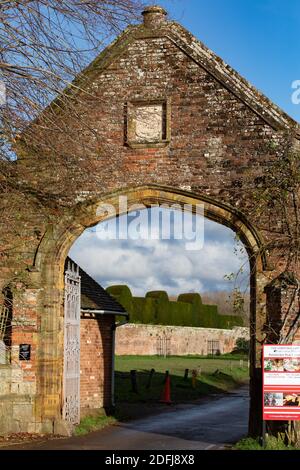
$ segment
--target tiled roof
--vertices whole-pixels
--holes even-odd
[[[81,278],[81,310],[99,310],[107,312],[112,312],[118,314],[126,314],[126,310],[109,294],[90,276],[77,264],[71,258],[67,257],[65,264],[65,269],[67,269],[69,262],[79,268],[79,274]]]

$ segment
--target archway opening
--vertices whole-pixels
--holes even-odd
[[[85,414],[96,405],[116,405],[119,410],[125,406],[128,412],[129,402],[133,415],[136,402],[140,413],[141,402],[149,404],[159,403],[164,389],[164,374],[168,371],[172,379],[172,401],[179,403],[196,400],[204,395],[219,394],[247,382],[249,375],[250,273],[251,269],[247,251],[237,235],[230,229],[201,215],[189,211],[189,217],[177,208],[156,207],[136,209],[118,217],[111,217],[85,230],[72,246],[69,255],[83,273],[87,274],[124,308],[130,317],[126,324],[120,316],[104,309],[100,318],[101,305],[88,306],[85,298],[81,314],[81,404]],[[116,340],[110,334],[115,324],[120,325],[117,329]],[[113,376],[106,371],[112,364],[116,368]],[[116,360],[111,356],[114,348],[116,352]],[[248,418],[245,414],[245,430]],[[86,286],[82,296],[87,295]]]
[[[43,313],[41,325],[41,340],[38,346],[40,353],[40,372],[39,381],[41,418],[46,421],[51,420],[61,420],[61,415],[63,396],[62,379],[64,334],[63,336],[64,300],[65,290],[64,282],[65,262],[72,245],[85,229],[92,227],[100,222],[111,218],[109,211],[103,211],[103,204],[116,207],[115,217],[128,213],[128,208],[133,204],[144,204],[147,208],[156,205],[177,203],[182,207],[186,204],[192,206],[192,212],[196,212],[194,207],[201,203],[204,207],[204,216],[212,220],[232,229],[238,234],[248,253],[250,266],[250,421],[249,421],[251,433],[259,435],[261,423],[259,412],[261,408],[260,388],[260,347],[263,334],[263,316],[261,312],[263,305],[264,270],[268,269],[262,238],[246,217],[239,211],[231,207],[216,201],[211,198],[187,191],[153,185],[148,185],[134,188],[129,188],[105,195],[92,202],[79,204],[72,217],[63,218],[60,223],[55,226],[51,226],[43,238],[35,258],[34,268],[40,270],[40,274],[44,287],[43,295],[47,298],[47,302],[43,307]],[[122,197],[127,197],[128,207],[119,203]],[[59,361],[60,367],[56,367]]]

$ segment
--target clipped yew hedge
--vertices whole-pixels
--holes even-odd
[[[199,312],[203,312],[205,307],[202,302],[202,299],[199,293],[187,293],[183,294],[179,294],[177,301],[185,303],[190,304],[192,309],[192,313],[191,326],[204,326],[202,320],[201,322],[202,316],[203,315]]]
[[[145,297],[147,298],[151,298],[156,300],[159,302],[169,302],[169,298],[167,292],[165,291],[149,291],[151,292],[147,292]]]
[[[241,317],[232,315],[222,315],[218,313],[218,307],[215,305],[207,305],[203,304],[200,294],[196,293],[192,293],[180,294],[177,301],[170,301],[167,292],[163,291],[152,291],[147,293],[145,297],[137,297],[133,296],[128,286],[125,285],[109,286],[106,290],[111,295],[126,309],[130,316],[130,322],[135,323],[168,325],[213,328],[229,329],[235,326],[243,326],[243,320]]]
[[[116,286],[111,286],[106,289],[106,291],[120,303],[125,309],[130,316],[134,317],[133,300],[132,294],[128,286],[126,285],[114,285]]]
[[[133,297],[133,310],[130,316],[130,320],[132,323],[155,324],[157,324],[157,314],[155,306],[155,301],[151,298],[137,297]]]

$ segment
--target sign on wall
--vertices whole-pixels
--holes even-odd
[[[19,360],[30,360],[31,356],[31,345],[29,344],[20,344],[19,347]]]
[[[285,421],[294,420],[300,420],[300,345],[264,345],[263,350],[263,420],[281,420]]]

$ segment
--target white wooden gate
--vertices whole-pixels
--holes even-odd
[[[81,291],[79,271],[78,267],[69,261],[65,276],[65,292],[64,315],[64,369],[63,392],[63,418],[72,424],[78,424],[80,420],[80,321],[81,299]]]

